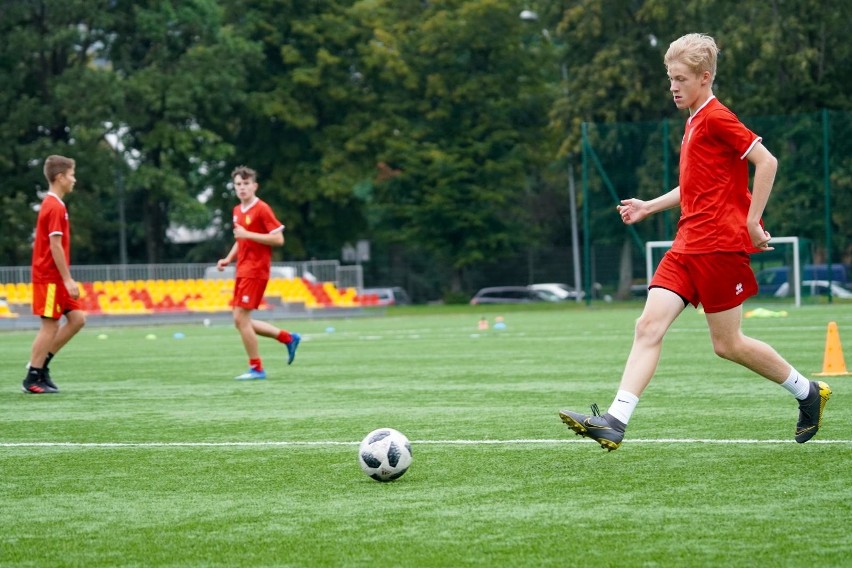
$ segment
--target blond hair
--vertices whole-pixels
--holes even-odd
[[[45,177],[49,183],[53,183],[57,176],[75,168],[75,160],[59,155],[49,155],[45,161],[44,166],[44,173]]]
[[[710,72],[711,81],[715,78],[717,63],[717,57],[719,50],[713,38],[707,35],[698,33],[692,33],[681,37],[671,43],[664,57],[664,64],[668,68],[675,63],[684,63],[695,75],[700,75],[706,71]]]

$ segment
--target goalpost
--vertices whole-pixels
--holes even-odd
[[[792,273],[788,281],[793,290],[796,308],[801,306],[801,274],[800,251],[800,241],[799,237],[772,237],[770,243],[771,246],[783,244],[791,244],[793,249],[792,260]],[[669,249],[672,245],[674,241],[647,241],[645,245],[646,259],[646,274],[647,282],[650,284],[656,265],[653,254],[654,249]]]

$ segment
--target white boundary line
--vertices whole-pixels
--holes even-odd
[[[83,449],[98,448],[180,448],[184,447],[201,448],[278,447],[316,447],[357,446],[361,443],[357,441],[346,442],[342,441],[266,441],[264,442],[101,442],[0,442],[0,448],[79,448]],[[582,443],[597,443],[587,439],[509,439],[507,440],[413,440],[411,445],[556,445]],[[776,439],[726,439],[663,438],[659,439],[630,439],[626,443],[631,444],[697,444],[720,445],[774,445],[796,443],[791,439],[780,440]],[[851,445],[852,440],[810,440],[808,444],[828,444]]]

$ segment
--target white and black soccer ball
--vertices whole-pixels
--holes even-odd
[[[380,428],[369,433],[362,441],[359,448],[358,461],[363,472],[374,480],[385,482],[395,480],[404,474],[410,466],[412,461],[411,445],[407,437],[400,432],[390,428]]]

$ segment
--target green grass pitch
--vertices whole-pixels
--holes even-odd
[[[703,316],[689,308],[667,336],[658,373],[640,402],[620,450],[610,453],[570,432],[556,416],[560,407],[584,411],[595,401],[605,410],[614,395],[642,305],[511,309],[505,307],[407,308],[376,317],[278,322],[304,335],[295,364],[286,366],[286,348],[266,339],[260,342],[269,380],[243,383],[231,378],[245,370],[246,361],[237,332],[228,324],[84,329],[50,366],[61,395],[25,395],[19,391],[34,332],[1,332],[3,385],[0,394],[0,566],[536,566],[850,566],[852,549],[852,411],[846,401],[852,390],[852,376],[827,378],[834,391],[817,438],[802,446],[792,441],[798,408],[788,392],[713,354]],[[786,318],[744,320],[745,332],[770,343],[807,376],[821,370],[827,322],[836,321],[852,359],[852,305],[791,308]],[[382,484],[363,476],[357,464],[357,444],[376,427],[396,427],[412,440],[414,463],[399,481]],[[505,317],[506,329],[477,330],[482,315],[493,324],[498,315]]]

